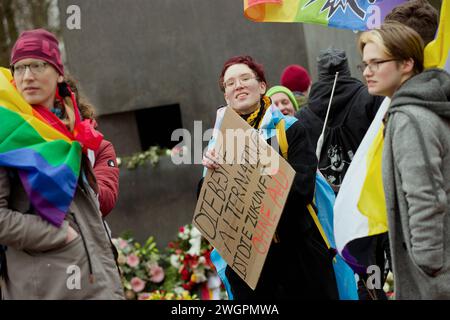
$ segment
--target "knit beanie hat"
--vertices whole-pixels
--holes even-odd
[[[297,100],[291,90],[283,86],[281,86],[277,85],[279,86],[274,86],[269,89],[266,93],[266,96],[270,97],[277,93],[285,93],[288,97],[292,104],[293,104],[295,111],[297,111],[299,110],[299,106]]]
[[[58,41],[53,34],[44,29],[36,29],[34,30],[26,31],[22,33],[17,40],[12,50],[11,57],[11,65],[13,65],[20,60],[30,58],[39,59],[45,61],[53,66],[57,70],[60,75],[64,75],[64,68],[62,62]]]
[[[311,80],[307,70],[299,65],[289,65],[283,70],[280,81],[282,86],[284,86],[294,92],[303,92],[307,91],[311,83]]]

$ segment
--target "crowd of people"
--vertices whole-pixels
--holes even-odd
[[[360,66],[365,83],[351,75],[347,55],[343,50],[332,48],[322,50],[317,58],[318,81],[313,82],[306,69],[299,65],[289,65],[282,71],[279,84],[269,88],[263,66],[250,56],[236,56],[226,60],[219,76],[220,88],[224,95],[226,106],[232,109],[253,128],[260,129],[267,114],[277,119],[292,119],[284,133],[289,147],[286,153],[280,152],[295,171],[295,177],[256,288],[250,288],[232,268],[227,265],[225,273],[232,298],[239,300],[266,299],[340,299],[333,262],[337,251],[329,248],[308,208],[313,202],[318,170],[337,195],[355,152],[383,102],[390,105],[384,119],[383,179],[389,227],[388,233],[370,237],[361,245],[359,258],[365,265],[377,265],[384,271],[393,270],[396,299],[450,299],[449,273],[450,239],[449,211],[450,205],[450,123],[450,75],[445,71],[437,69],[424,70],[424,46],[434,38],[438,23],[438,12],[425,0],[412,0],[395,8],[379,29],[363,32],[355,45],[360,51],[362,62]],[[123,290],[109,229],[103,218],[113,209],[118,196],[118,169],[113,145],[97,132],[93,108],[78,91],[76,82],[65,74],[56,36],[42,29],[22,32],[11,52],[12,83],[22,98],[33,107],[35,115],[51,127],[82,146],[79,159],[81,169],[73,197],[62,222],[58,225],[41,213],[42,202],[27,188],[24,170],[19,164],[0,165],[0,291],[3,299],[124,299]],[[365,284],[368,274],[358,273],[358,294],[360,299],[387,299],[382,289],[371,291]],[[67,266],[78,266],[81,275],[78,291],[67,285]],[[212,150],[204,154],[203,165],[212,171],[219,167],[218,159]],[[91,134],[76,135],[82,129]]]

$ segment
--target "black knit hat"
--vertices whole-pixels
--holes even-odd
[[[331,76],[334,76],[338,71],[340,76],[350,76],[351,74],[348,66],[348,62],[346,54],[344,50],[333,48],[329,48],[325,50],[321,50],[319,55],[317,59],[319,79]]]

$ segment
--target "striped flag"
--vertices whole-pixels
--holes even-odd
[[[358,239],[387,232],[387,218],[381,172],[381,160],[383,145],[382,133],[383,129],[383,125],[382,121],[390,103],[390,99],[386,98],[380,107],[372,123],[358,148],[341,185],[334,207],[334,227],[336,246],[339,253],[354,270],[359,273],[364,273],[367,267],[356,259],[349,249],[349,244]]]
[[[0,166],[16,169],[31,203],[41,217],[56,226],[60,226],[73,199],[80,171],[81,159],[81,146],[79,142],[72,140],[57,130],[45,123],[29,104],[27,104],[11,83],[11,76],[9,70],[0,67]]]
[[[331,27],[355,30],[365,30],[379,27],[383,21],[385,16],[396,6],[407,0],[244,0],[244,13],[247,18],[253,21],[260,22],[298,22],[319,24]]]

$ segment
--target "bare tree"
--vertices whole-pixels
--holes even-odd
[[[10,53],[12,46],[16,40],[21,31],[36,28],[45,28],[53,32],[58,33],[59,30],[55,30],[55,24],[50,21],[53,17],[49,15],[50,9],[57,10],[57,0],[0,0],[0,66],[8,66]]]

